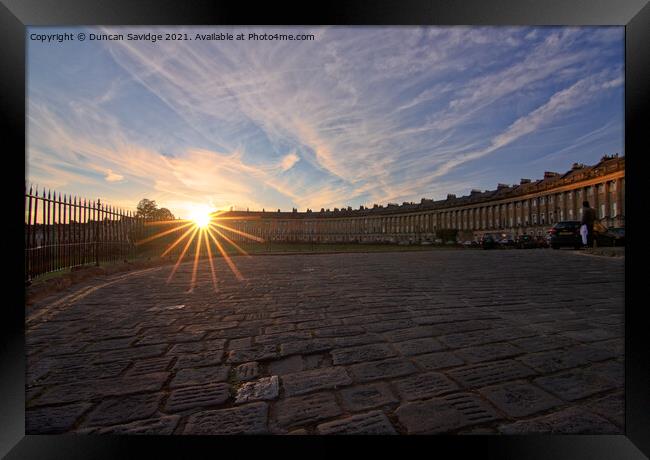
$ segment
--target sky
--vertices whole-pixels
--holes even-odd
[[[193,206],[205,204],[216,209],[301,210],[407,202],[423,198],[444,199],[448,193],[465,196],[472,189],[494,189],[498,183],[517,184],[521,178],[540,179],[545,171],[566,172],[574,162],[596,164],[604,154],[624,153],[624,28],[620,27],[295,27],[269,28],[195,27],[27,28],[27,183],[133,210],[140,199],[149,198],[183,218]],[[189,33],[251,33],[314,34],[312,41],[91,41],[41,42],[29,39],[30,34],[67,33]]]

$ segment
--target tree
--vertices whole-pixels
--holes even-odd
[[[151,200],[144,198],[138,203],[136,216],[142,218],[152,218],[154,213],[157,209],[157,205],[155,200]]]
[[[155,200],[151,200],[144,198],[138,203],[136,216],[142,218],[156,220],[174,220],[174,215],[166,208],[158,208]]]
[[[153,214],[153,219],[156,220],[161,221],[170,220],[174,220],[174,215],[166,208],[159,208],[161,209],[156,209]]]

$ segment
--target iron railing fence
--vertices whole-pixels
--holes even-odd
[[[29,191],[25,187],[25,280],[28,281],[49,272],[103,262],[117,261],[135,257],[137,249],[135,244],[144,227],[143,219],[136,217],[135,213],[104,204],[100,200],[92,201],[43,189],[41,193],[30,185]]]

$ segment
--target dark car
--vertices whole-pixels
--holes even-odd
[[[596,246],[625,246],[625,239],[624,228],[607,228],[597,221],[594,225],[594,235],[596,242]]]
[[[581,221],[563,221],[555,224],[549,231],[550,237],[550,246],[554,249],[558,249],[561,247],[573,247],[579,250],[583,245],[580,233]],[[613,246],[616,244],[617,236],[615,233],[611,232],[601,224],[597,222],[594,225],[594,237],[596,246]]]
[[[549,246],[549,242],[546,236],[539,236],[535,238],[535,241],[536,247],[541,248],[548,248]]]
[[[625,228],[623,227],[612,227],[608,229],[608,233],[612,234],[614,246],[625,246]]]
[[[498,240],[498,246],[501,248],[514,248],[516,243],[512,236],[513,235],[505,234],[501,234],[499,239]]]
[[[580,231],[581,221],[563,221],[557,223],[549,230],[550,238],[550,246],[554,249],[558,249],[562,247],[573,247],[576,249],[582,248],[582,241]]]
[[[480,244],[483,249],[493,249],[497,247],[497,239],[494,234],[487,233],[482,236]]]
[[[531,249],[536,248],[538,247],[536,242],[531,235],[523,234],[525,235],[519,235],[516,240],[516,247],[520,249]]]

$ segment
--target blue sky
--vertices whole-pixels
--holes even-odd
[[[624,153],[624,29],[620,27],[449,27],[179,28],[175,27],[51,28],[31,27],[27,33],[79,32],[110,33],[174,32],[178,33],[247,32],[314,33],[314,41],[164,41],[155,43],[128,41],[42,43],[28,40],[27,163],[29,182],[132,209],[144,196],[184,217],[193,205],[206,203],[215,208],[315,209],[444,198],[447,193],[466,194],[472,189],[494,189],[497,183],[518,183],[521,178],[539,179],[546,170],[565,172],[573,162],[596,163],[604,153]]]

